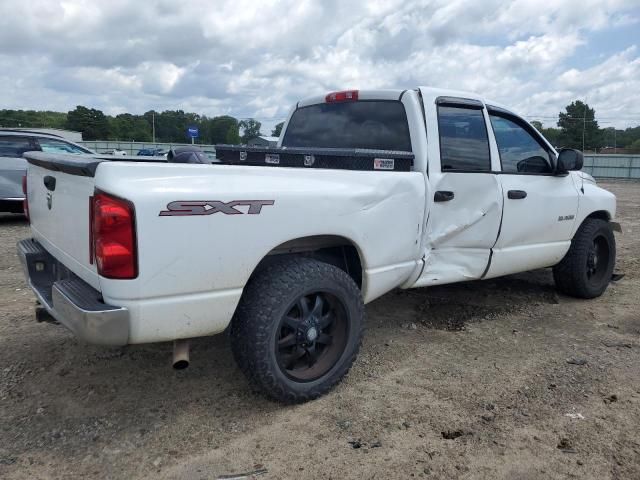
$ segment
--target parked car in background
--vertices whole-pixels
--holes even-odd
[[[57,135],[23,130],[0,129],[0,212],[22,213],[24,197],[22,186],[22,179],[26,172],[27,162],[22,156],[25,151],[40,151],[50,153],[83,154],[94,154],[91,150],[66,140]]]
[[[101,152],[101,153],[110,155],[125,156],[129,154],[124,150],[118,149],[117,149],[111,149]]]
[[[208,157],[211,163],[219,163],[219,160],[217,159],[215,150],[204,150],[205,155]]]
[[[157,148],[155,149],[142,149],[138,151],[136,155],[139,156],[145,156],[162,157],[166,157],[168,152],[166,150]]]

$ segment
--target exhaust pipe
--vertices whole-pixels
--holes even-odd
[[[56,324],[60,323],[43,307],[36,307],[35,311],[36,321],[40,323],[44,322],[49,323]]]
[[[186,369],[189,365],[190,362],[189,357],[189,350],[190,346],[189,341],[189,340],[183,339],[174,341],[173,358],[172,364],[174,369],[179,370]]]

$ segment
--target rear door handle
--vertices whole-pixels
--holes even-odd
[[[454,192],[450,191],[436,191],[434,195],[434,201],[437,202],[444,202],[452,200],[455,197]]]
[[[511,199],[523,199],[527,197],[527,192],[522,190],[509,190],[508,193],[508,198]]]

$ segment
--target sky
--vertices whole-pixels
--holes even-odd
[[[345,89],[414,88],[420,85],[474,91],[510,107],[531,120],[541,120],[548,126],[554,125],[559,111],[576,98],[594,107],[601,127],[640,125],[640,0],[514,0],[350,1],[144,0],[0,0],[0,108],[68,111],[78,105],[97,108],[110,115],[179,109],[212,116],[227,114],[240,118],[254,117],[263,123],[266,134],[274,124],[285,119],[292,104],[304,97]]]

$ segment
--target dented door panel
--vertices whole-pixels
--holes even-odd
[[[455,197],[449,201],[432,203],[427,230],[427,249],[425,253],[425,267],[415,286],[422,286],[481,278],[488,264],[491,250],[497,239],[502,213],[502,196],[496,175],[488,173],[444,173],[437,184],[431,188],[435,191],[452,191]]]
[[[428,88],[420,88],[424,107],[428,143],[427,147],[428,165],[427,209],[428,213],[423,241],[424,265],[422,272],[414,284],[404,286],[416,287],[476,279],[481,278],[489,263],[492,248],[498,236],[502,214],[503,199],[499,181],[494,171],[499,168],[499,160],[494,146],[490,141],[491,171],[479,172],[452,172],[442,171],[437,108],[436,100],[443,92]],[[435,201],[435,192],[452,192],[453,198],[446,201]],[[481,97],[470,94],[464,94],[471,100],[482,101]],[[490,126],[488,118],[485,113],[485,122],[488,130]]]

